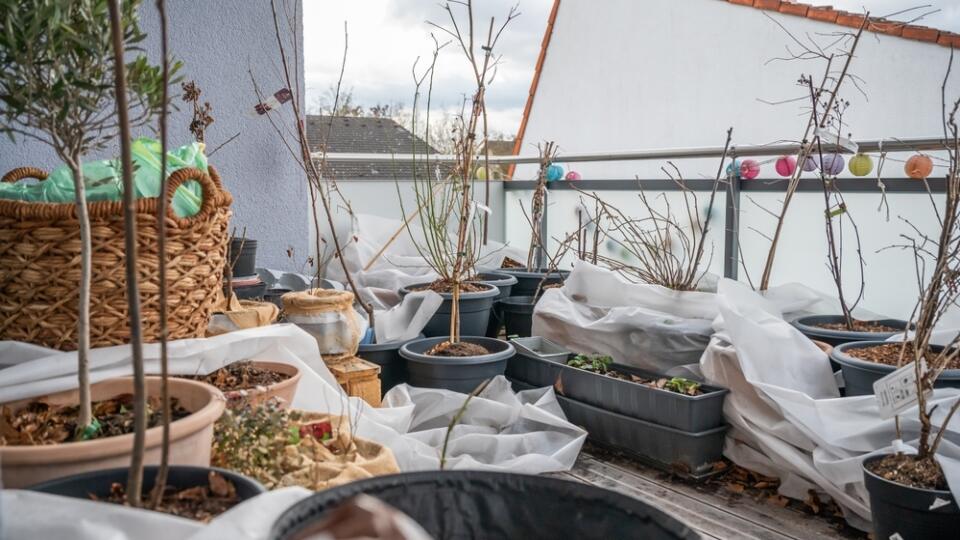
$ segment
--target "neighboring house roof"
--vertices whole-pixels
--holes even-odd
[[[392,119],[372,117],[335,117],[315,115],[308,115],[306,121],[307,136],[311,150],[317,152],[325,148],[328,153],[357,153],[398,154],[395,162],[373,162],[363,161],[330,163],[330,168],[337,179],[351,178],[406,179],[413,177],[413,166],[409,157],[415,146],[418,154],[427,152],[436,154],[436,150]]]
[[[815,6],[790,0],[720,0],[733,4],[747,6],[844,26],[859,29],[865,19],[863,14],[834,9],[830,6]],[[889,20],[878,17],[870,17],[866,27],[867,31],[935,44],[943,46],[960,48],[960,34],[928,27]],[[524,111],[513,148],[513,155],[519,155],[523,142],[525,132],[542,70],[546,57],[561,0],[554,0],[545,31]],[[507,175],[512,176],[513,166]]]

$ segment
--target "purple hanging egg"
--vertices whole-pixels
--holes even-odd
[[[822,169],[824,173],[831,176],[835,176],[839,174],[843,171],[845,163],[844,156],[837,154],[830,154],[823,157],[823,167]]]
[[[812,172],[818,168],[816,162],[812,156],[808,156],[804,161],[802,166],[802,170],[806,172]]]
[[[792,156],[783,156],[778,158],[775,165],[776,172],[782,177],[789,177],[793,175],[796,169],[797,164],[796,159]]]
[[[740,166],[740,174],[742,179],[751,180],[757,178],[760,172],[760,164],[756,160],[750,159],[745,159]]]

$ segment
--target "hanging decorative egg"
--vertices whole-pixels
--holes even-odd
[[[808,156],[804,161],[802,166],[802,170],[806,172],[810,172],[814,171],[818,168],[817,163],[812,156]]]
[[[796,159],[792,156],[783,156],[778,158],[775,164],[776,172],[782,177],[789,177],[793,175],[797,167]]]
[[[581,175],[577,171],[573,171],[571,170],[566,174],[565,179],[569,181],[574,181],[581,180]]]
[[[726,173],[728,177],[736,178],[740,178],[740,173],[741,165],[740,160],[734,158],[728,165],[726,169]]]
[[[918,154],[909,158],[906,163],[904,169],[908,177],[915,179],[925,179],[932,173],[933,165],[932,159],[928,156],[922,154]]]
[[[756,160],[750,159],[745,159],[740,166],[740,175],[742,179],[751,180],[757,178],[760,172],[760,164]]]
[[[564,169],[559,165],[550,165],[547,169],[546,175],[548,181],[556,181],[562,179],[564,175]]]
[[[836,154],[830,154],[823,157],[823,165],[822,169],[825,175],[835,176],[841,173],[844,167],[844,159],[842,155]]]
[[[873,163],[872,159],[869,155],[858,153],[850,159],[848,166],[850,173],[858,177],[868,176],[873,170]]]
[[[481,166],[476,169],[476,173],[475,175],[477,180],[486,180],[487,176],[486,168],[482,166]]]

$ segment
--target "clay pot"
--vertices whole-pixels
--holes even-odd
[[[302,374],[298,367],[290,364],[265,361],[252,361],[252,365],[259,368],[288,375],[289,378],[264,388],[254,388],[241,390],[225,391],[224,395],[231,407],[242,404],[259,405],[273,398],[279,398],[281,408],[288,408],[292,402]]]
[[[129,466],[133,443],[133,433],[125,435],[79,442],[34,446],[0,446],[0,477],[4,488],[21,488],[49,480],[95,470]],[[170,464],[209,467],[214,424],[224,411],[226,401],[222,393],[212,386],[200,382],[174,378],[169,378],[169,394],[192,414],[170,424]],[[111,379],[92,385],[91,392],[93,401],[108,399],[124,393],[132,393],[132,377]],[[146,430],[145,463],[149,465],[160,463],[162,427],[157,426]],[[38,399],[53,404],[76,404],[78,391],[70,390],[42,397]],[[146,377],[147,395],[159,395],[161,382],[160,377]],[[32,398],[6,404],[15,409],[39,398]]]

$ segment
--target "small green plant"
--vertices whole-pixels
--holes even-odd
[[[674,377],[665,382],[664,389],[680,394],[691,395],[696,395],[700,393],[701,384],[695,381],[694,381],[680,377]]]
[[[303,436],[298,425],[299,413],[282,409],[274,399],[256,406],[245,406],[239,409],[227,409],[215,425],[211,461],[212,465],[236,471],[255,478],[268,486],[275,485],[284,473],[280,462],[286,446],[299,444]]]
[[[607,355],[593,354],[578,354],[567,362],[567,365],[577,368],[602,374],[608,373],[610,365],[613,361],[612,357]]]

